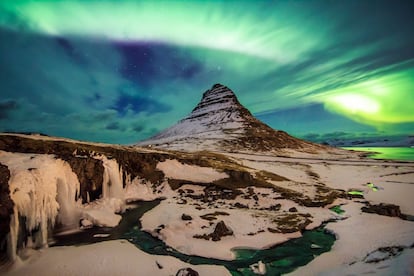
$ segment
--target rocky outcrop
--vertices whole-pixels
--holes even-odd
[[[308,214],[294,213],[287,213],[279,216],[274,219],[273,222],[275,226],[271,228],[268,228],[269,232],[280,233],[292,233],[305,230],[307,225],[308,225],[312,222],[310,218],[312,217]]]
[[[222,237],[226,236],[230,236],[233,235],[233,231],[227,227],[224,221],[219,221],[216,225],[214,230],[212,233],[208,234],[198,235],[194,235],[193,238],[209,240],[211,239],[213,241],[220,241]]]
[[[367,206],[362,207],[361,209],[363,212],[370,213],[374,213],[380,215],[394,217],[402,217],[401,210],[400,212],[400,208],[398,205],[383,203],[381,203],[377,205],[372,205],[368,203]]]
[[[138,177],[147,180],[152,183],[160,183],[164,178],[164,174],[156,168],[157,163],[166,159],[168,154],[148,152],[140,152],[127,147],[118,147],[111,145],[107,145],[66,141],[49,139],[33,139],[29,136],[13,135],[0,135],[0,150],[11,152],[43,154],[52,154],[61,159],[69,162],[77,175],[86,180],[86,187],[97,183],[97,173],[104,171],[99,169],[101,162],[89,159],[96,155],[102,154],[110,158],[115,158],[125,173],[131,176],[131,179]],[[95,174],[90,173],[93,168],[98,170]],[[87,163],[88,169],[80,168]],[[82,161],[76,159],[88,159]]]
[[[65,161],[67,161],[77,176],[80,184],[80,195],[79,195],[82,199],[82,203],[86,203],[88,200],[92,201],[99,198],[102,194],[102,188],[104,168],[101,160],[94,159],[88,156],[84,158],[82,158],[71,156],[65,156]]]
[[[217,241],[221,240],[221,238],[225,236],[229,236],[233,235],[233,231],[227,227],[223,220],[221,221],[216,224],[213,234],[212,232],[210,235],[213,241]]]
[[[365,257],[363,261],[366,263],[378,263],[397,256],[401,254],[408,247],[400,246],[391,246],[389,247],[382,247],[370,253]]]
[[[10,178],[10,172],[7,166],[0,164],[0,261],[5,258],[7,252],[6,239],[8,234],[10,230],[10,222],[11,214],[13,214],[13,202],[10,197],[9,185],[8,182]]]
[[[199,276],[199,273],[191,268],[183,268],[179,270],[176,274],[176,276]]]

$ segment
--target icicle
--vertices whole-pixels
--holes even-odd
[[[9,184],[10,196],[14,203],[14,213],[11,219],[8,246],[8,254],[13,261],[17,258],[16,254],[19,229],[19,216],[25,217],[25,228],[30,233],[34,230],[38,230],[33,238],[35,246],[43,247],[47,246],[49,228],[54,226],[57,217],[59,213],[59,209],[63,212],[61,217],[63,222],[71,222],[75,220],[74,216],[76,208],[76,195],[79,190],[79,182],[76,175],[72,171],[68,163],[64,161],[55,159],[53,155],[41,155],[31,154],[9,153],[1,152],[0,161],[8,166],[11,174]]]
[[[104,156],[99,156],[98,160],[99,159],[103,161],[104,170],[103,183],[103,198],[117,198],[122,199],[124,198],[123,187],[123,179],[122,175],[123,175],[122,169],[119,165],[115,159],[109,159]]]
[[[9,259],[13,261],[16,260],[17,256],[17,241],[18,237],[19,225],[18,211],[16,206],[14,206],[13,213],[11,216],[10,226],[10,230],[7,242],[8,243],[7,248],[8,252],[7,252]]]

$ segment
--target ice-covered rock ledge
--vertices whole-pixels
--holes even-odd
[[[91,186],[89,190],[83,190],[86,194],[86,202],[82,196],[81,185],[79,181],[79,169],[77,175],[70,163],[55,156],[46,154],[14,153],[0,151],[0,161],[2,173],[2,191],[1,195],[3,199],[1,209],[3,218],[1,230],[3,243],[2,254],[6,251],[4,244],[7,244],[7,254],[9,259],[14,260],[18,257],[18,251],[22,248],[43,248],[48,246],[48,240],[51,230],[57,226],[66,230],[75,230],[84,227],[98,226],[113,227],[117,225],[121,219],[120,213],[124,211],[126,202],[139,199],[152,200],[155,196],[149,184],[142,180],[135,178],[131,180],[131,176],[123,172],[122,168],[115,159],[111,159],[101,154],[94,154],[91,159],[99,161],[103,168],[102,170],[97,170],[96,174],[103,173],[99,177],[93,176],[88,178],[101,179],[100,187]],[[95,192],[94,198],[99,197],[96,201],[90,199],[91,192]],[[80,177],[83,182],[89,180]],[[88,163],[96,166],[94,162]]]

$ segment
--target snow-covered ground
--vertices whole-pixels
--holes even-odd
[[[344,215],[347,219],[329,223],[325,227],[335,233],[337,240],[334,244],[332,250],[317,257],[309,264],[294,271],[291,275],[359,275],[363,274],[388,275],[414,275],[414,235],[414,222],[403,220],[399,218],[382,216],[374,214],[362,213],[360,200],[341,200],[335,202],[343,204]],[[403,162],[368,160],[334,160],[274,157],[257,155],[232,154],[242,164],[257,169],[263,169],[302,183],[321,182],[332,188],[347,190],[352,189],[363,190],[365,199],[373,204],[388,203],[399,205],[403,214],[414,215],[414,204],[412,200],[414,193],[414,162]],[[379,248],[400,246],[404,248],[401,254],[394,256],[388,256],[384,261],[365,263],[368,254],[375,254]],[[367,187],[366,183],[372,183],[379,188],[376,192]],[[303,189],[303,185],[289,185],[289,188],[299,190]],[[313,179],[306,174],[306,170],[316,173],[317,177]]]
[[[301,235],[299,231],[284,233],[277,231],[277,221],[285,217],[301,220],[307,217],[311,220],[306,229],[314,228],[327,220],[339,217],[327,207],[306,207],[286,198],[268,188],[240,188],[238,196],[227,198],[204,197],[206,183],[229,178],[228,174],[217,168],[203,167],[181,163],[173,158],[157,163],[157,169],[162,171],[167,179],[177,179],[202,184],[181,186],[179,190],[173,191],[166,180],[155,187],[145,180],[124,175],[123,170],[115,160],[98,154],[94,158],[102,160],[104,168],[103,198],[84,204],[74,199],[80,184],[68,163],[52,155],[12,153],[0,151],[0,162],[8,166],[11,173],[9,184],[16,211],[11,226],[11,239],[15,249],[19,213],[27,217],[29,230],[41,225],[41,238],[35,241],[40,246],[47,240],[47,225],[42,225],[57,219],[67,224],[75,224],[82,219],[86,225],[117,226],[126,202],[134,200],[152,200],[161,196],[167,198],[141,218],[144,229],[163,240],[170,246],[183,253],[223,259],[234,259],[233,248],[266,248]],[[411,198],[414,193],[414,162],[403,163],[361,159],[352,154],[344,154],[341,159],[298,157],[294,158],[255,154],[234,154],[226,154],[252,174],[267,171],[289,179],[284,181],[268,180],[272,185],[304,194],[312,198],[318,194],[317,186],[343,190],[356,189],[363,191],[365,199],[373,204],[388,203],[399,205],[403,214],[414,215],[414,205]],[[361,212],[361,199],[339,199],[330,205],[343,204],[343,220],[328,223],[326,227],[336,235],[337,239],[331,251],[317,257],[309,264],[295,271],[293,275],[339,275],[367,273],[409,275],[413,274],[414,253],[411,247],[414,243],[414,222],[405,220]],[[206,266],[191,266],[174,258],[148,255],[127,242],[118,240],[85,246],[45,248],[35,252],[26,260],[18,258],[14,268],[9,272],[13,275],[42,275],[48,269],[49,275],[100,274],[131,275],[138,270],[140,275],[174,275],[181,267],[192,267],[202,275],[225,275],[229,273],[222,267]],[[382,255],[377,250],[385,247],[402,247],[402,252],[377,263],[366,263],[367,256]],[[211,234],[220,220],[233,232],[217,241],[195,238]],[[368,181],[379,188],[376,192],[367,186]],[[279,204],[276,210],[268,209]],[[164,267],[158,269],[157,263]],[[125,176],[125,188],[122,182]],[[192,217],[184,219],[183,215]]]
[[[202,183],[210,183],[217,180],[229,177],[226,173],[216,171],[212,168],[207,167],[203,167],[192,165],[183,164],[178,161],[174,159],[170,159],[163,162],[159,162],[156,168],[162,171],[168,179],[169,178],[183,180]]]
[[[181,268],[192,268],[201,275],[231,275],[224,267],[211,265],[192,265],[181,261],[173,257],[167,256],[157,256],[148,254],[137,248],[126,240],[114,240],[82,246],[53,247],[31,252],[32,256],[27,261],[20,261],[14,264],[13,268],[6,273],[11,276],[24,275],[42,276],[45,275],[55,276],[91,275],[175,275]]]
[[[309,264],[294,271],[291,275],[350,275],[355,274],[360,275],[366,273],[378,275],[414,275],[414,249],[408,249],[414,242],[414,222],[401,220],[402,219],[363,213],[360,210],[361,204],[355,203],[351,203],[341,207],[348,217],[348,219],[328,224],[327,228],[335,233],[337,238],[331,250],[317,257]],[[402,255],[390,258],[386,261],[377,263],[369,263],[363,262],[366,256],[381,247],[403,246],[408,247]]]
[[[147,231],[165,241],[168,245],[181,252],[190,255],[194,255],[214,258],[218,259],[231,260],[236,258],[231,249],[238,248],[267,248],[273,245],[286,241],[291,238],[296,238],[301,236],[300,232],[285,234],[268,232],[266,228],[272,225],[271,221],[273,217],[263,211],[238,209],[214,208],[198,210],[193,205],[183,204],[178,204],[173,201],[166,200],[150,211],[144,214],[141,220],[143,226],[143,230]],[[220,241],[207,240],[200,238],[194,238],[194,235],[200,235],[212,233],[217,222],[222,220],[228,228],[233,231],[233,235],[222,237]],[[223,212],[223,214],[215,215],[216,219],[209,221],[201,218],[201,216],[215,213],[216,212]],[[192,220],[188,221],[182,220],[182,214],[191,216]],[[159,231],[159,225],[166,226]]]

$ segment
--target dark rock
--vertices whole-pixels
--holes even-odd
[[[398,246],[391,246],[389,247],[382,247],[370,253],[364,258],[364,262],[369,263],[376,263],[381,262],[383,261],[399,255],[406,249],[406,247]]]
[[[281,233],[292,233],[305,230],[307,225],[309,225],[312,221],[308,218],[311,216],[307,214],[293,213],[286,213],[279,216],[272,221],[276,226],[277,230]]]
[[[242,204],[238,202],[237,201],[234,205],[234,207],[241,209],[247,209],[250,208],[246,205]]]
[[[280,230],[268,227],[267,230],[272,233],[281,233],[281,231]]]
[[[179,270],[176,274],[176,276],[199,276],[199,273],[191,268],[183,268]]]
[[[221,237],[232,235],[233,235],[233,231],[228,228],[225,224],[224,221],[221,221],[216,224],[213,234],[212,232],[210,235],[213,241],[217,241],[221,240]]]
[[[158,226],[155,230],[156,233],[159,234],[160,234],[161,230],[165,228],[165,226],[166,225],[162,224]]]
[[[13,208],[14,204],[10,197],[9,185],[10,173],[7,166],[0,164],[0,260],[7,256],[7,244],[6,239],[10,229],[10,219],[13,212]]]
[[[248,187],[247,189],[247,193],[250,197],[251,196],[254,194],[254,189],[252,187]]]
[[[362,212],[371,213],[375,213],[379,215],[394,217],[401,217],[402,215],[400,209],[401,208],[397,205],[384,203],[381,203],[377,205],[370,205],[368,202],[368,205],[361,208]]]
[[[224,171],[229,177],[214,181],[213,183],[217,185],[217,186],[224,187],[232,189],[239,188],[245,188],[250,186],[265,187],[270,187],[272,186],[268,183],[264,181],[260,181],[254,178],[253,175],[246,171],[241,170],[225,169]]]
[[[186,214],[182,214],[181,219],[185,221],[189,221],[193,219],[192,218],[191,216]]]
[[[193,238],[209,240],[212,239],[212,241],[217,241],[221,240],[221,237],[232,235],[233,235],[233,231],[228,228],[225,224],[224,221],[221,221],[217,223],[213,232],[209,234],[197,235],[197,234],[193,236]],[[211,222],[210,225],[212,224]]]
[[[193,238],[200,239],[210,240],[211,236],[210,238],[210,235],[204,234],[202,235],[197,234],[193,235]],[[203,229],[207,227],[201,227]]]
[[[187,200],[182,198],[178,201],[177,200],[177,204],[182,204],[180,205],[187,204]]]
[[[268,210],[273,211],[279,211],[281,208],[281,204],[275,204],[277,205],[273,205],[268,208]]]
[[[73,171],[77,175],[80,185],[80,196],[82,199],[82,203],[86,203],[88,200],[88,193],[89,195],[89,200],[92,201],[98,199],[102,194],[102,188],[104,169],[102,161],[89,157],[84,158],[80,158],[73,156],[66,156],[62,158],[69,163]]]
[[[297,208],[295,207],[291,207],[289,210],[289,212],[297,212]]]
[[[221,215],[225,216],[229,216],[229,213],[224,212],[220,211],[215,211],[217,212],[205,214],[200,216],[200,218],[201,218],[208,221],[216,220],[217,218],[217,216]]]

